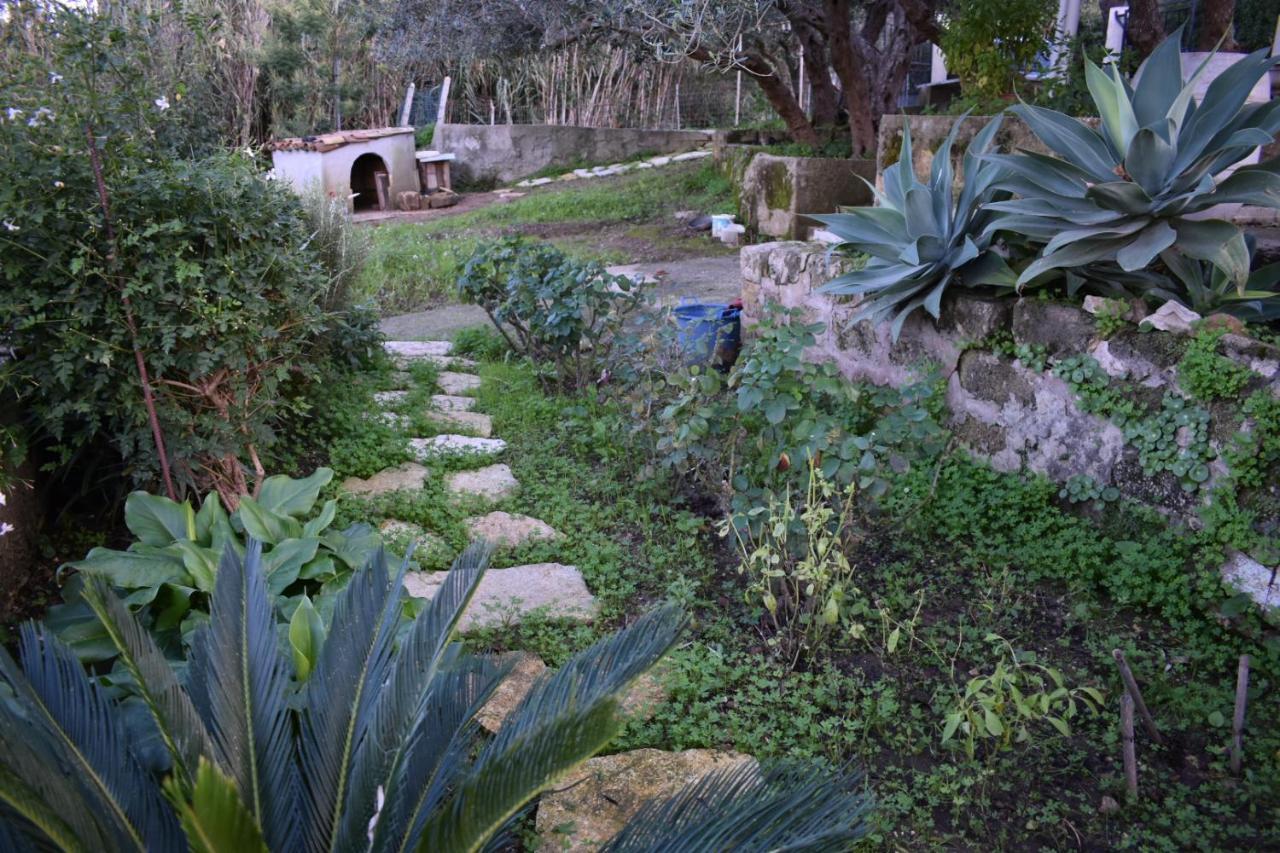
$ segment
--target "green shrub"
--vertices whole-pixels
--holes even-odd
[[[613,350],[630,315],[644,304],[642,289],[630,277],[610,275],[600,263],[575,261],[548,244],[531,242],[521,238],[508,238],[481,246],[468,261],[457,283],[462,298],[483,308],[496,329],[514,351],[539,363],[553,366],[555,381],[563,388],[581,388],[598,381],[613,359]]]
[[[1050,46],[1057,4],[1048,0],[968,0],[949,5],[939,44],[945,54],[948,70],[959,76],[966,95],[994,98],[1013,92],[1019,79]]]

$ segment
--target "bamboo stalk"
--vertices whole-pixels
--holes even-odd
[[[1135,678],[1126,661],[1123,652],[1119,649],[1114,649],[1113,653],[1126,689],[1136,706],[1139,714],[1148,733],[1155,742],[1163,744],[1164,740],[1157,728],[1153,717],[1146,706]]]
[[[1243,755],[1243,731],[1245,719],[1250,664],[1251,660],[1249,655],[1245,654],[1239,657],[1234,712],[1232,726],[1232,741],[1230,761],[1230,770],[1233,775],[1240,775]]]
[[[1134,801],[1138,800],[1138,784],[1135,737],[1134,728],[1134,699],[1126,692],[1121,697],[1121,720],[1122,750],[1127,792],[1130,799]]]

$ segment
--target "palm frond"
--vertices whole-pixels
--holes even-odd
[[[129,748],[129,741],[113,702],[97,684],[89,680],[73,651],[33,622],[21,628],[19,649],[24,674],[20,676],[5,655],[1,676],[7,681],[26,711],[29,724],[41,730],[49,753],[45,760],[60,760],[74,776],[105,835],[117,849],[147,849],[153,844],[169,849],[165,842],[177,841],[177,825],[161,796]]]
[[[262,836],[260,828],[246,807],[233,782],[207,760],[201,760],[196,771],[194,785],[187,800],[175,786],[173,790],[180,813],[182,826],[192,853],[267,853],[268,849]]]
[[[423,853],[446,851],[453,853],[470,853],[477,850],[531,799],[607,744],[620,728],[616,700],[606,699],[584,710],[567,710],[535,727],[525,726],[517,737],[504,739],[501,749],[493,749],[498,741],[492,741],[470,773],[458,781],[449,799],[432,813],[425,825],[417,849]]]
[[[658,853],[677,849],[685,853],[717,853],[721,851],[845,851],[868,831],[865,822],[872,799],[862,791],[860,774],[850,772],[824,773],[805,763],[782,763],[761,770],[751,762],[713,772],[671,797],[648,802],[603,849],[609,853]]]
[[[359,839],[365,828],[343,817],[349,796],[367,803],[377,791],[357,791],[353,769],[356,755],[368,740],[382,689],[391,672],[403,566],[392,584],[388,577],[385,553],[381,549],[368,565],[355,573],[336,605],[328,637],[306,686],[300,730],[299,752],[306,781],[302,803],[306,816],[303,842],[309,851],[346,849],[353,827]],[[371,810],[363,807],[366,822]]]
[[[286,696],[289,680],[288,666],[277,643],[274,612],[261,567],[261,543],[250,539],[243,561],[229,546],[222,556],[211,604],[209,623],[200,629],[193,643],[189,674],[189,690],[193,703],[206,722],[218,765],[234,780],[241,797],[260,826],[271,849],[297,850],[299,781],[293,752],[292,723]]]
[[[347,849],[366,834],[368,823],[375,813],[377,792],[390,792],[408,753],[410,735],[421,716],[431,685],[437,674],[451,635],[463,610],[471,599],[490,558],[491,549],[481,542],[467,548],[455,561],[444,582],[426,610],[418,616],[410,632],[403,640],[392,664],[386,685],[377,690],[374,704],[356,734],[357,742],[352,754],[348,788],[337,847]],[[401,580],[397,578],[392,597],[397,598]],[[390,616],[390,629],[394,631],[394,610]]]
[[[184,793],[189,793],[194,782],[194,771],[200,756],[213,756],[208,731],[189,697],[178,682],[169,663],[146,629],[122,601],[112,592],[109,584],[101,578],[91,578],[84,588],[83,598],[98,618],[117,651],[120,663],[133,678],[135,691],[147,708],[170,756],[174,772]]]
[[[0,817],[8,832],[21,838],[37,840],[66,851],[92,851],[109,849],[111,844],[99,825],[79,782],[73,775],[69,762],[60,761],[56,747],[51,745],[23,719],[0,712],[0,802],[6,807]],[[21,849],[2,844],[1,849]],[[65,768],[66,772],[49,772]]]

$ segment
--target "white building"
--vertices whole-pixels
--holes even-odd
[[[347,199],[351,211],[394,209],[400,192],[421,192],[415,158],[414,130],[411,126],[363,130],[343,131],[320,135],[279,139],[268,144],[276,174],[289,182],[300,194],[320,189],[326,196]]]

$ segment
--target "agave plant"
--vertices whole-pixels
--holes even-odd
[[[251,541],[242,559],[231,547],[222,555],[208,623],[197,632],[184,685],[142,624],[102,578],[91,579],[83,593],[117,648],[145,725],[139,727],[58,638],[37,623],[23,626],[19,646],[22,669],[0,649],[0,844],[6,849],[121,851],[475,851],[489,843],[534,796],[606,744],[619,729],[618,697],[675,642],[685,618],[676,608],[659,608],[576,656],[536,684],[495,736],[485,739],[474,718],[506,671],[489,658],[464,653],[453,631],[487,564],[487,550],[473,545],[459,558],[434,599],[403,637],[396,638],[404,567],[390,577],[382,551],[350,580],[335,608],[331,630],[309,643],[309,675],[302,679],[280,650],[260,544]],[[751,839],[742,849],[778,849],[787,838],[812,842],[786,849],[835,849],[862,835],[866,801],[850,774],[818,774],[802,785],[793,770],[715,777],[669,808],[684,814],[704,808],[726,838]],[[695,843],[624,849],[723,850],[707,833],[708,822],[687,828]],[[632,835],[672,830],[642,825],[670,813],[650,810]],[[141,745],[152,739],[163,745],[153,761]]]
[[[898,161],[884,170],[884,193],[872,186],[878,205],[825,216],[814,216],[842,241],[839,251],[864,253],[871,258],[862,269],[847,273],[819,287],[821,292],[865,297],[853,321],[868,320],[878,322],[893,316],[891,331],[895,341],[907,317],[920,307],[937,319],[944,293],[955,280],[968,287],[990,286],[1011,287],[1016,277],[1001,255],[991,250],[992,232],[987,226],[994,217],[983,205],[1002,196],[996,186],[1002,169],[982,159],[991,148],[1001,120],[993,118],[972,141],[963,160],[963,187],[958,200],[953,198],[953,177],[950,153],[963,116],[934,155],[928,184],[920,182],[913,171],[910,126],[904,122],[903,143]]]
[[[1132,86],[1113,64],[1105,72],[1086,59],[1086,81],[1101,120],[1096,129],[1061,113],[1023,103],[1011,108],[1057,157],[1028,152],[986,155],[987,160],[1008,170],[998,186],[1021,197],[988,204],[988,210],[1002,214],[990,229],[1015,232],[1044,243],[1042,255],[1020,272],[1019,287],[1050,271],[1111,263],[1128,272],[1142,271],[1159,256],[1172,266],[1177,255],[1213,263],[1236,288],[1243,288],[1249,272],[1249,255],[1240,229],[1228,221],[1202,217],[1218,204],[1241,203],[1280,208],[1280,162],[1241,167],[1224,179],[1217,176],[1271,140],[1280,126],[1280,102],[1246,105],[1250,90],[1277,61],[1261,50],[1239,60],[1210,83],[1201,104],[1192,95],[1207,60],[1184,82],[1179,51],[1179,32],[1165,40],[1140,67]]]
[[[1219,313],[1228,314],[1246,322],[1269,322],[1280,318],[1280,263],[1273,263],[1252,271],[1241,290],[1231,282],[1224,271],[1208,262],[1190,259],[1171,252],[1165,261],[1172,282],[1154,287],[1150,293],[1157,297],[1178,302],[1204,316]]]

